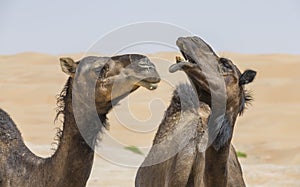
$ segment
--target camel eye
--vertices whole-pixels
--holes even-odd
[[[102,66],[100,66],[95,68],[94,70],[96,74],[100,77],[105,76],[103,75],[107,75],[105,74],[109,71],[109,67],[106,65]]]
[[[223,64],[226,68],[231,69],[231,67],[228,63],[224,63],[226,64]]]
[[[232,66],[229,64],[228,60],[224,58],[220,58],[220,62],[222,65],[222,66],[223,71],[227,72],[225,71],[231,71],[232,70]]]
[[[100,75],[103,70],[103,69],[102,65],[101,67],[98,67],[94,69],[95,73],[99,75]]]

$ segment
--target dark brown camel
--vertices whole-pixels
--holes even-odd
[[[193,95],[194,91],[190,85],[179,85],[174,92],[170,105],[168,108],[156,134],[152,147],[143,164],[139,169],[136,176],[135,186],[140,187],[165,186],[196,186],[194,187],[203,186],[203,179],[205,163],[204,158],[205,154],[204,152],[208,141],[207,126],[208,117],[210,114],[210,108],[203,102],[198,103],[197,95]],[[234,187],[238,186],[240,187],[245,186],[244,183],[240,166],[233,145],[231,148],[229,159],[229,173],[234,173],[234,175],[230,175],[229,182],[229,186]]]
[[[208,125],[209,139],[209,146],[205,153],[205,167],[204,182],[205,186],[212,187],[217,186],[222,187],[229,186],[230,177],[233,177],[239,174],[230,170],[230,161],[228,161],[229,156],[232,149],[231,142],[235,123],[238,115],[243,113],[246,103],[251,100],[251,98],[244,89],[244,85],[252,82],[256,76],[256,72],[252,70],[247,70],[243,73],[235,66],[231,60],[218,57],[211,47],[201,39],[198,37],[189,37],[185,38],[179,38],[177,41],[177,45],[187,61],[180,62],[170,68],[172,72],[180,68],[186,73],[195,87],[199,96],[199,100],[209,105],[211,109],[210,123]],[[242,184],[237,182],[231,185],[235,186],[242,186]],[[224,85],[224,90],[220,89]],[[223,96],[225,93],[225,101]]]
[[[204,164],[203,160],[206,142],[207,142],[207,134],[205,132],[208,115],[210,114],[210,109],[205,103],[199,103],[196,93],[190,85],[185,84],[181,84],[175,90],[170,104],[166,111],[163,119],[155,136],[152,148],[141,166],[138,170],[135,181],[135,187],[151,187],[155,186],[160,187],[176,187],[193,186],[190,181],[199,178],[200,180],[198,184],[201,182],[204,169]]]
[[[64,187],[68,186],[77,187],[81,187],[85,186],[90,174],[93,162],[94,154],[93,149],[99,136],[104,128],[108,127],[106,116],[112,107],[119,101],[141,86],[145,87],[151,90],[156,88],[156,84],[161,80],[154,66],[146,56],[135,54],[124,55],[111,57],[87,57],[75,63],[71,58],[60,58],[62,70],[70,76],[62,92],[58,101],[61,107],[59,114],[63,115],[63,128],[59,136],[59,144],[57,149],[51,157],[47,158],[42,158],[35,155],[25,146],[20,133],[15,124],[6,112],[0,109],[0,187],[6,187],[10,186],[35,187],[39,186],[46,187]]]
[[[198,93],[193,96],[193,89],[189,86],[179,86],[175,91],[169,107],[154,139],[153,146],[142,165],[138,170],[135,183],[137,187],[144,186],[148,187],[155,186],[220,186],[218,181],[220,176],[214,175],[215,178],[208,176],[213,172],[207,168],[210,164],[216,167],[213,163],[219,164],[214,160],[205,158],[212,156],[208,152],[211,147],[204,154],[207,144],[211,143],[211,139],[208,127],[208,115],[212,119],[213,114],[210,109],[211,105],[209,95],[202,91],[199,86],[199,82],[196,82],[191,79]],[[228,186],[237,187],[245,186],[240,165],[233,146],[229,143],[230,149],[229,154],[226,159],[226,174],[228,169]],[[187,46],[181,45],[180,42],[186,39],[178,39],[177,44],[184,56],[190,60],[189,62],[182,62],[177,58],[178,63],[172,66],[169,71],[173,72],[182,69],[190,76],[190,71],[194,69],[199,71],[199,68],[195,62],[183,52],[187,51],[202,50],[204,44],[211,49],[206,43],[202,42]],[[194,57],[202,63],[207,63],[207,57],[194,55]],[[241,77],[241,84],[247,80],[251,82],[254,78]],[[206,81],[204,77],[197,74],[192,74],[197,78],[204,78],[200,81]],[[216,182],[209,184],[204,178],[206,177]],[[242,112],[245,102],[238,105],[241,107],[239,112]],[[216,153],[212,158],[220,159]],[[207,70],[214,70],[212,65]],[[249,97],[243,96],[246,102]],[[243,87],[240,91],[244,94]],[[214,88],[218,90],[217,84]],[[197,106],[198,98],[200,101]],[[220,139],[227,137],[218,137]],[[218,136],[223,136],[223,133]],[[227,93],[220,93],[225,95]]]

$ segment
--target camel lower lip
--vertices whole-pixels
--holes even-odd
[[[183,67],[186,67],[193,68],[194,66],[195,65],[187,61],[182,61],[180,62],[176,62],[176,64],[171,65],[169,68],[169,72],[172,73],[173,73],[179,70],[182,70]]]
[[[155,90],[157,87],[157,83],[153,83],[145,81],[140,81],[136,84],[139,86],[145,87],[146,88],[150,90]]]

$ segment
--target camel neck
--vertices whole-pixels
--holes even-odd
[[[96,120],[91,120],[95,117],[89,109],[88,105],[85,103],[81,103],[79,109],[77,106],[76,110],[80,110],[75,112],[72,102],[73,97],[72,94],[72,79],[70,78],[66,84],[65,93],[63,97],[64,106],[63,111],[64,122],[59,144],[57,149],[53,156],[49,158],[50,162],[50,167],[57,167],[55,171],[59,171],[53,175],[60,176],[64,176],[63,178],[59,177],[56,179],[61,181],[62,185],[67,184],[67,186],[85,186],[86,181],[87,181],[91,171],[94,157],[94,149],[96,142],[97,137],[106,121],[106,114],[97,115],[103,123],[97,124]]]
[[[214,186],[222,187],[226,187],[228,179],[228,161],[233,130],[234,126],[238,113],[238,111],[234,111],[227,109],[225,113],[224,117],[220,123],[222,123],[219,132],[217,136],[211,145],[207,149],[205,153],[205,173],[204,182],[207,187],[216,187]],[[212,124],[216,126],[219,124]]]

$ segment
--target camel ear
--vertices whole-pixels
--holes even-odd
[[[75,62],[74,61],[72,58],[67,57],[64,57],[59,59],[60,61],[61,66],[62,70],[62,71],[71,76],[74,76],[78,64]]]
[[[239,81],[239,85],[244,85],[252,82],[254,79],[257,73],[256,72],[256,71],[251,70],[247,70],[240,76]]]

